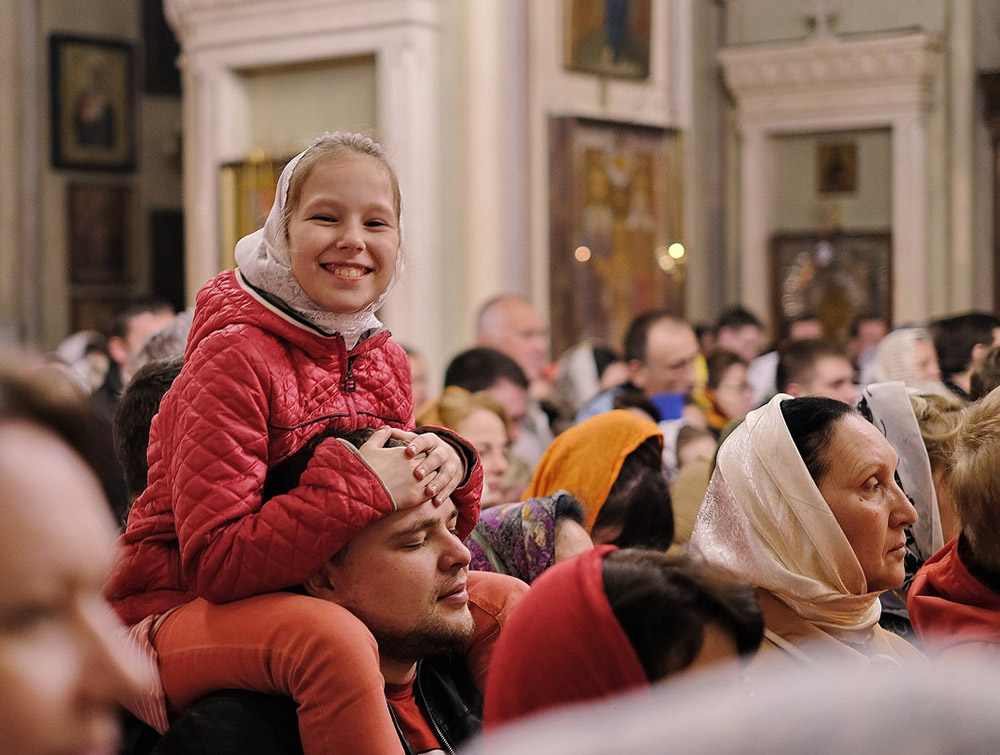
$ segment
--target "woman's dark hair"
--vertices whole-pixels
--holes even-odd
[[[835,424],[844,417],[850,415],[861,416],[856,410],[847,404],[836,400],[822,397],[801,397],[782,401],[780,407],[786,426],[799,453],[813,481],[818,484],[827,471],[828,463],[826,448],[832,438]]]
[[[671,500],[667,481],[663,472],[661,450],[658,437],[654,436],[647,439],[627,456],[592,527],[592,531],[607,527],[622,527],[621,532],[612,543],[620,547],[643,547],[664,550],[673,542],[674,524]]]
[[[602,563],[604,590],[615,617],[631,643],[650,682],[655,682],[690,666],[702,648],[705,625],[714,624],[731,635],[741,658],[756,653],[762,639],[764,628],[763,618],[753,588],[736,580],[723,571],[683,554],[669,554],[636,549],[608,552]]]

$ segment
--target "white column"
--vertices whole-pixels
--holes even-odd
[[[929,302],[940,298],[945,280],[938,278],[937,294],[928,290],[928,182],[926,118],[919,112],[894,119],[892,131],[893,174],[892,178],[893,318],[895,322],[916,322],[927,316]]]
[[[418,346],[430,360],[436,360],[445,349],[444,326],[450,295],[439,284],[444,263],[439,239],[438,198],[440,193],[439,156],[437,144],[438,116],[437,26],[397,35],[394,44],[387,44],[378,54],[376,64],[379,131],[387,145],[400,180],[404,211],[404,250],[407,257],[408,269],[401,283],[390,296],[381,315],[398,340]]]
[[[471,313],[487,298],[504,289],[503,262],[511,250],[503,250],[505,236],[502,219],[504,203],[503,188],[504,159],[503,114],[501,95],[502,68],[504,63],[501,37],[504,0],[479,0],[463,5],[463,25],[461,31],[464,41],[464,107],[461,114],[464,125],[463,184],[466,188],[464,217],[458,219],[463,225],[463,243],[458,255],[458,262],[465,275],[461,291],[457,292],[464,310]],[[460,343],[472,335],[468,324],[458,336]]]
[[[189,306],[194,306],[196,293],[207,280],[219,271],[219,244],[218,159],[215,135],[216,107],[214,81],[220,73],[192,59],[182,61],[183,88],[184,158],[186,299]]]
[[[769,230],[771,219],[771,193],[773,188],[769,141],[768,134],[758,127],[744,127],[741,158],[741,229],[742,247],[738,253],[740,263],[741,301],[743,305],[767,318],[771,311],[769,271]]]
[[[973,252],[974,242],[973,221],[974,217],[975,151],[975,88],[976,74],[974,53],[975,29],[973,0],[951,0],[950,7],[949,81],[950,101],[950,189],[951,201],[949,263],[951,269],[949,310],[967,306],[973,297],[973,282],[976,275]]]

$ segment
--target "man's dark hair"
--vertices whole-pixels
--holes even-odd
[[[764,631],[763,617],[753,588],[736,580],[720,570],[683,554],[670,554],[634,549],[608,552],[601,561],[604,590],[616,619],[628,638],[650,682],[656,682],[689,666],[702,649],[705,626],[714,624],[731,636],[740,656],[749,657],[758,650]]]
[[[882,323],[888,328],[888,323],[885,317],[881,315],[873,313],[865,313],[857,316],[852,319],[849,325],[847,334],[849,339],[857,338],[860,334],[861,326],[865,323],[875,321]]]
[[[512,358],[497,350],[485,347],[475,347],[462,352],[455,356],[447,366],[444,378],[445,387],[457,386],[473,392],[489,389],[501,380],[505,379],[527,390],[529,386],[529,382],[522,368]]]
[[[844,417],[850,415],[862,416],[857,410],[845,403],[825,397],[803,397],[781,401],[780,408],[788,431],[813,481],[818,485],[828,469],[828,447],[833,435],[835,424]]]
[[[992,346],[974,369],[970,377],[970,400],[976,401],[982,398],[1000,385],[1000,346]]]
[[[636,316],[631,322],[626,332],[624,343],[624,356],[626,361],[634,360],[644,364],[647,356],[647,349],[648,333],[652,326],[658,322],[668,320],[680,323],[684,321],[666,309],[657,309],[643,312]]]
[[[665,551],[672,543],[674,532],[674,522],[669,488],[662,466],[662,452],[659,437],[652,437],[647,439],[627,456],[595,520],[592,531],[607,527],[622,527],[621,532],[612,543],[621,547],[645,547]]]
[[[980,344],[991,346],[993,342],[993,329],[1000,327],[1000,319],[990,313],[982,312],[970,312],[938,319],[930,323],[929,327],[937,354],[942,375],[946,377],[963,372],[970,367],[974,347]]]
[[[806,339],[797,341],[786,341],[781,344],[778,349],[779,358],[776,370],[776,387],[779,392],[785,392],[791,383],[806,384],[812,380],[816,363],[822,358],[830,357],[847,359],[845,352],[833,344],[823,339]]]
[[[722,327],[728,327],[735,330],[743,327],[750,326],[763,330],[763,325],[759,318],[750,311],[742,306],[737,305],[729,307],[722,311],[715,322],[714,331],[716,334]]]
[[[658,409],[647,396],[644,391],[623,386],[621,390],[614,397],[612,407],[614,409],[630,410],[635,409],[647,414],[653,422],[660,422],[662,417]]]
[[[138,315],[149,313],[155,314],[165,312],[174,312],[173,307],[166,301],[157,297],[143,297],[131,299],[122,305],[114,311],[107,324],[105,335],[109,338],[115,337],[122,338],[127,337],[131,320]]]
[[[115,452],[122,467],[128,500],[132,501],[140,495],[147,485],[148,471],[147,455],[151,422],[158,410],[163,397],[181,371],[183,357],[177,356],[171,358],[151,361],[139,369],[127,385],[116,407],[112,425],[112,436]]]
[[[814,321],[821,322],[820,318],[814,312],[806,311],[785,320],[782,325],[782,340],[788,340],[794,325],[803,322]]]

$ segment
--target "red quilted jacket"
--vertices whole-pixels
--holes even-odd
[[[391,498],[375,474],[344,445],[331,439],[319,445],[297,488],[262,505],[260,493],[267,470],[303,446],[310,437],[331,425],[346,431],[384,425],[412,429],[412,400],[407,356],[384,330],[348,350],[340,336],[325,337],[302,325],[251,290],[232,270],[210,280],[200,291],[182,371],[162,401],[150,431],[148,487],[133,505],[122,541],[122,557],[107,585],[108,598],[126,624],[200,597],[220,603],[285,588],[305,580],[358,531],[393,508]],[[464,539],[477,519],[482,472],[478,463],[453,498],[460,511],[460,534]]]

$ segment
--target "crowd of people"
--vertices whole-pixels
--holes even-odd
[[[498,752],[526,751],[524,736],[577,744],[575,751],[664,751],[700,717],[714,716],[703,752],[742,751],[716,706],[725,699],[792,705],[795,686],[820,677],[831,681],[789,730],[822,738],[856,702],[834,692],[852,684],[889,690],[895,679],[913,679],[914,706],[933,700],[926,678],[953,678],[954,659],[993,669],[1000,644],[1000,472],[1000,319],[977,311],[891,329],[881,317],[859,317],[848,333],[830,333],[808,313],[789,320],[770,349],[764,324],[744,307],[730,307],[708,328],[663,310],[637,312],[620,347],[586,339],[553,361],[545,321],[529,299],[506,293],[484,302],[474,324],[474,342],[452,357],[438,391],[419,352],[396,343],[376,313],[402,274],[401,198],[395,174],[379,144],[357,134],[324,134],[284,167],[265,226],[237,243],[236,266],[205,283],[192,311],[178,315],[158,299],[131,302],[103,334],[77,333],[46,361],[25,360],[0,370],[0,506],[5,509],[0,609],[0,750],[35,755],[58,753],[437,753],[494,743]],[[608,700],[617,710],[611,731],[578,738],[586,726],[558,709],[586,705],[596,721]],[[898,724],[888,708],[877,726],[861,726],[853,751],[874,752]],[[687,710],[665,730],[650,701]],[[978,741],[990,753],[1000,741],[986,715]]]

